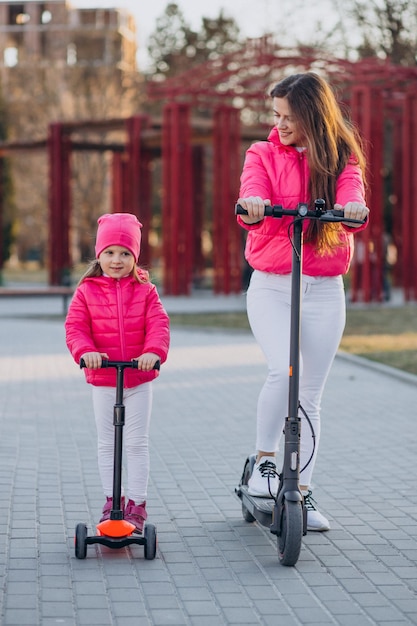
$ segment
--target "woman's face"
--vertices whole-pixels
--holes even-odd
[[[287,98],[273,97],[273,109],[274,123],[279,133],[280,138],[282,145],[291,145],[297,147],[306,147],[306,141],[305,137],[301,131],[298,123],[292,114]]]

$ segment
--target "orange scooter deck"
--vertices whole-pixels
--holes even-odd
[[[113,520],[109,519],[101,522],[97,525],[97,534],[100,536],[105,536],[115,538],[130,536],[137,528],[131,523],[123,519],[121,520]]]

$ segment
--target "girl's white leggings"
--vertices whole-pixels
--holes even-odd
[[[305,467],[312,453],[313,443],[310,427],[301,412],[300,485],[310,486],[320,439],[320,416],[321,400],[325,384],[342,336],[345,324],[345,295],[342,277],[316,277],[302,276],[302,297],[300,347],[300,376],[299,397],[301,405],[310,419],[316,438],[315,451],[310,463]],[[266,358],[268,369],[268,375],[259,396],[257,408],[257,430],[256,449],[266,452],[277,452],[288,412],[291,296],[291,276],[271,274],[254,270],[247,293],[248,318],[254,335]]]
[[[138,504],[146,500],[149,475],[149,450],[148,446],[150,419],[152,404],[152,383],[145,383],[134,388],[124,389],[123,400],[125,407],[125,424],[123,432],[124,453],[126,457],[127,475],[127,485],[126,496]],[[116,399],[116,389],[112,387],[105,387],[93,386],[92,390],[94,411],[98,438],[98,466],[104,493],[108,498],[113,495],[114,438],[113,409]]]

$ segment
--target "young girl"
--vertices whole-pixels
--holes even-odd
[[[136,532],[141,533],[147,516],[146,503],[149,468],[148,436],[152,401],[152,380],[159,374],[153,368],[157,361],[166,362],[169,345],[169,318],[160,300],[155,286],[150,282],[148,273],[137,267],[141,240],[141,224],[134,215],[126,213],[104,214],[99,218],[95,249],[96,259],[81,279],[70,305],[65,324],[67,345],[76,363],[84,358],[86,381],[92,385],[93,404],[98,437],[98,461],[100,475],[106,500],[100,522],[109,519],[112,508],[114,439],[113,410],[115,399],[116,373],[114,369],[100,369],[103,358],[114,360],[138,360],[138,370],[125,369],[124,386],[125,421],[124,439],[127,462],[127,503],[124,510],[124,518],[136,526]],[[126,504],[123,496],[122,507]]]
[[[248,484],[248,492],[256,496],[269,496],[269,484],[275,493],[278,487],[275,458],[287,413],[289,341],[291,308],[290,304],[292,247],[288,231],[291,218],[274,219],[264,217],[264,205],[281,205],[285,208],[295,208],[299,202],[313,202],[317,198],[324,198],[328,209],[344,209],[344,216],[362,221],[368,217],[364,189],[365,161],[358,136],[352,127],[343,117],[330,86],[314,72],[288,76],[275,86],[271,93],[275,126],[271,131],[267,141],[254,143],[247,152],[242,175],[239,202],[249,213],[238,217],[239,224],[247,230],[246,258],[253,271],[247,295],[248,317],[255,337],[264,352],[268,365],[268,376],[258,399],[257,420],[257,461]],[[345,299],[342,275],[348,271],[353,252],[353,233],[366,227],[349,224],[326,224],[305,220],[302,274],[302,298],[300,402],[314,428],[316,444],[313,456],[310,430],[302,414],[300,466],[300,490],[305,496],[308,530],[329,530],[329,522],[316,508],[311,496],[311,481],[320,438],[320,405],[325,383],[342,335],[345,323]]]

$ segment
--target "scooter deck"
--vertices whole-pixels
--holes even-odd
[[[253,517],[262,525],[267,527],[271,526],[275,501],[273,498],[268,498],[250,495],[248,492],[248,485],[240,485],[235,490],[238,497],[242,500],[242,504]]]

